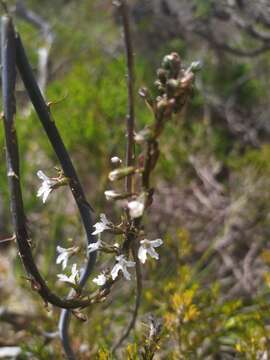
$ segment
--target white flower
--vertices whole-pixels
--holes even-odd
[[[56,184],[57,184],[57,180],[52,179],[46,176],[43,172],[44,171],[39,170],[37,173],[37,176],[43,181],[37,193],[37,197],[41,197],[42,195],[42,199],[43,203],[45,203],[49,195],[53,189]]]
[[[103,232],[103,231],[111,228],[110,224],[111,224],[109,220],[107,218],[105,214],[101,214],[100,216],[101,222],[97,222],[94,226],[96,230],[93,233],[92,231],[92,235],[95,235]]]
[[[100,248],[101,244],[101,238],[99,237],[98,241],[95,242],[88,245],[89,253],[95,252],[96,251]]]
[[[64,270],[66,268],[69,256],[70,256],[70,249],[66,249],[59,246],[58,245],[56,249],[58,254],[59,254],[56,260],[56,264],[61,264],[62,262],[62,269]]]
[[[155,248],[161,246],[163,243],[162,239],[157,239],[152,241],[145,239],[140,241],[141,246],[139,248],[138,253],[138,257],[142,264],[143,263],[144,264],[147,258],[147,255],[149,255],[153,258],[158,260],[159,259],[159,255],[155,250]]]
[[[111,158],[111,162],[114,164],[121,164],[122,162],[122,161],[119,157],[115,156]]]
[[[58,274],[57,277],[58,277],[60,281],[65,282],[76,285],[76,283],[78,279],[79,272],[77,268],[77,264],[73,264],[71,272],[71,274],[68,278],[68,276],[64,274]]]
[[[137,218],[142,216],[144,211],[144,203],[138,199],[139,200],[134,200],[129,202],[128,205],[129,212],[130,216],[132,219]]]
[[[101,274],[97,276],[97,277],[92,280],[95,283],[100,286],[102,286],[106,283],[106,279],[107,280],[105,275],[102,272]]]
[[[120,270],[122,271],[124,277],[128,280],[132,279],[131,278],[130,274],[127,269],[129,267],[133,267],[135,266],[135,262],[126,260],[123,254],[118,256],[116,256],[117,263],[116,263],[111,271],[111,275],[113,280],[115,280],[117,277]]]

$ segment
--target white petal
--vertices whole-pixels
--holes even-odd
[[[151,247],[147,249],[148,254],[153,258],[157,260],[159,259],[159,254],[155,251],[153,247]]]
[[[151,246],[154,247],[158,247],[162,245],[163,243],[162,239],[158,239],[151,241]]]
[[[138,252],[138,257],[141,262],[142,263],[144,264],[147,258],[147,250],[144,246],[140,246]]]
[[[52,190],[53,189],[49,188],[45,190],[43,194],[43,198],[42,199],[43,203],[45,203],[49,195]]]
[[[63,271],[67,266],[68,260],[68,256],[67,254],[62,262],[62,267]]]
[[[127,271],[126,267],[122,267],[122,269],[121,269],[123,273],[123,277],[124,276],[126,280],[131,280],[131,276],[129,272]]]
[[[101,215],[100,213],[100,218],[102,223],[105,225],[109,225],[110,223],[110,221],[109,221],[104,213],[102,213]]]
[[[44,181],[49,180],[49,179],[44,173],[42,170],[39,170],[37,173],[37,175],[40,179]]]
[[[89,252],[90,253],[98,250],[101,244],[101,242],[99,239],[97,242],[89,244],[88,246]]]
[[[118,255],[120,256],[116,256],[116,260],[119,262],[122,262],[120,261],[124,260],[124,255]]]
[[[42,184],[38,190],[37,193],[37,197],[38,197],[42,196],[44,192],[48,189],[48,187],[46,183],[42,183]]]
[[[99,275],[91,281],[93,281],[93,282],[100,286],[103,286],[106,282],[106,276],[103,274],[101,274]]]
[[[56,264],[60,264],[66,257],[66,253],[60,253],[56,259]]]
[[[70,281],[68,276],[64,274],[59,274],[56,276],[60,279],[58,280],[64,282],[69,282]]]
[[[103,223],[99,222],[94,225],[92,226],[94,226],[96,230],[93,233],[92,231],[92,235],[96,235],[103,232],[107,228]]]
[[[136,200],[129,202],[128,205],[130,216],[132,218],[137,218],[142,216],[143,214],[144,209],[144,205],[143,203]]]
[[[111,275],[113,280],[115,280],[117,277],[120,270],[122,270],[122,266],[118,263],[117,264],[116,263],[111,271]]]
[[[57,252],[61,254],[62,253],[67,251],[68,250],[60,246],[57,246],[56,248]]]

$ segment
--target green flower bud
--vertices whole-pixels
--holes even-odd
[[[194,73],[195,73],[201,70],[202,68],[202,62],[200,61],[194,61],[196,62],[192,62],[188,70]]]
[[[171,76],[175,78],[178,76],[179,72],[181,69],[181,60],[179,55],[175,52],[174,52],[169,55],[166,55],[163,60],[162,63],[162,65],[163,69],[168,70],[169,70]]]
[[[161,68],[160,67],[157,71],[157,76],[159,80],[163,85],[166,84],[167,78],[167,71]]]
[[[133,174],[135,172],[135,168],[133,167],[122,167],[124,168],[119,168],[110,172],[108,177],[110,181],[113,181],[121,179],[127,176],[128,175]]]

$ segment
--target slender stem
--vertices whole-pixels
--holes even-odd
[[[134,128],[135,118],[134,95],[134,82],[135,78],[134,73],[134,61],[133,48],[131,36],[129,14],[128,8],[126,0],[121,0],[119,4],[119,8],[123,23],[124,33],[124,37],[126,53],[127,65],[127,69],[128,101],[128,112],[126,120],[127,136],[126,159],[126,166],[132,166],[134,163]],[[125,184],[127,192],[132,192],[132,180],[133,174],[126,176],[126,184]]]
[[[135,243],[132,248],[132,252],[136,265],[135,264],[136,276],[136,301],[131,320],[124,333],[114,346],[113,346],[112,350],[113,354],[122,344],[128,337],[131,331],[135,326],[141,301],[142,289],[142,278],[141,267],[140,262],[137,255],[137,245],[135,248]]]
[[[68,360],[76,360],[76,357],[72,349],[70,342],[69,334],[68,332],[70,321],[71,314],[69,310],[65,309],[61,311],[58,327],[59,327],[59,333],[63,348],[65,352],[66,356]]]
[[[6,1],[2,0],[0,0],[0,4],[2,7],[5,13],[8,14],[9,13],[7,3],[6,5]]]

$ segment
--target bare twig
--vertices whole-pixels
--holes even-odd
[[[7,7],[6,1],[2,0],[0,0],[0,5],[1,5],[3,9],[6,14],[9,14],[8,5]]]
[[[124,31],[124,37],[126,53],[127,64],[127,68],[128,74],[127,73],[128,85],[128,111],[126,123],[127,131],[127,137],[126,160],[126,166],[132,166],[134,162],[134,124],[135,120],[134,97],[134,59],[133,48],[130,29],[129,9],[125,0],[121,0],[117,3],[122,18]],[[126,192],[132,192],[132,174],[126,177]]]
[[[48,67],[50,51],[54,39],[54,35],[51,28],[50,24],[40,16],[31,10],[27,9],[25,5],[23,0],[17,0],[16,5],[16,14],[26,21],[28,22],[38,29],[39,29],[45,41],[45,45],[42,45],[38,50],[38,83],[42,93],[43,93],[44,95],[48,77]]]
[[[14,235],[8,238],[2,239],[0,241],[0,245],[4,243],[11,242],[11,241],[15,241],[16,239],[16,235]]]

